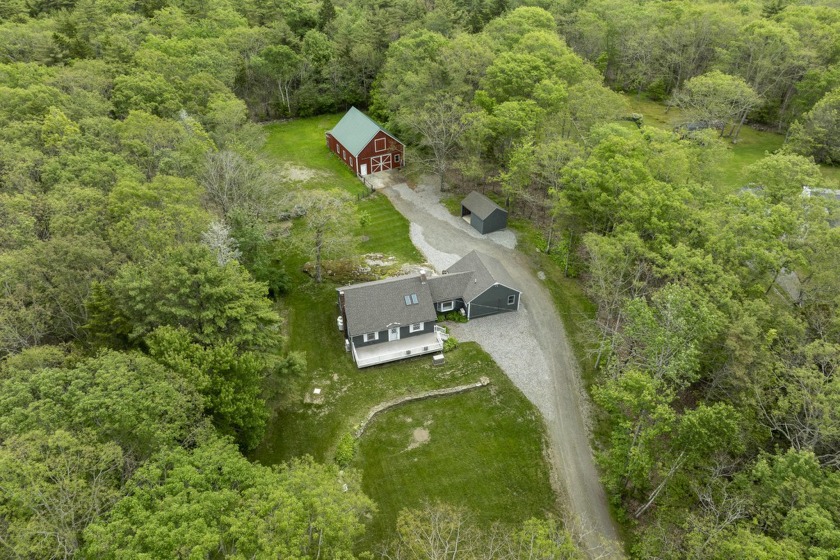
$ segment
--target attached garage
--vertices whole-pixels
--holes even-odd
[[[334,128],[326,133],[326,139],[327,147],[341,159],[358,175],[365,175],[396,168],[404,167],[404,145],[389,133],[356,108],[352,107],[337,124]]]
[[[481,233],[486,234],[506,228],[508,212],[484,195],[476,191],[472,191],[461,203],[461,217],[471,225],[475,229]]]
[[[469,319],[506,312],[518,310],[520,305],[521,291],[516,288],[513,280],[503,265],[494,258],[476,251],[472,251],[454,264],[445,271],[443,278],[465,274],[470,274],[463,288],[462,302]]]

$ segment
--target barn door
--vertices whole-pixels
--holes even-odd
[[[391,168],[391,154],[383,154],[385,155],[371,157],[371,168],[372,173],[387,170]]]
[[[367,165],[366,163],[361,165],[361,170],[360,174],[363,175],[363,176],[368,174],[368,163]]]

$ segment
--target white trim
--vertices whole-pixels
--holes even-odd
[[[364,342],[368,342],[377,341],[379,338],[379,332],[375,332],[373,333],[365,333],[363,336],[363,340]]]
[[[440,310],[441,312],[445,312],[454,310],[455,306],[455,302],[454,300],[450,300],[450,301],[441,302],[440,305]]]
[[[421,331],[424,329],[424,324],[425,323],[421,322],[419,323],[411,324],[409,327],[409,333],[413,333]]]
[[[375,152],[379,152],[386,151],[387,147],[387,140],[384,138],[375,138],[374,141],[374,150]],[[380,148],[380,144],[381,142],[381,146]]]

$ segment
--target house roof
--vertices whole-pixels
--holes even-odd
[[[471,212],[483,220],[485,219],[496,210],[505,211],[501,207],[484,195],[476,191],[471,191],[463,200],[461,204]]]
[[[354,107],[349,110],[329,133],[350,153],[356,157],[370,142],[379,131],[383,131],[393,138],[393,136],[382,128],[362,112]]]
[[[462,296],[465,302],[469,302],[495,284],[501,284],[514,290],[519,291],[509,274],[502,264],[494,258],[476,251],[472,251],[454,264],[445,271],[445,275],[456,273],[472,272],[472,281],[467,283]]]
[[[450,274],[446,274],[429,278],[428,282],[433,300],[436,303],[463,298],[464,293],[468,283],[472,281],[474,273],[470,272],[459,272]]]
[[[383,330],[397,325],[404,326],[420,322],[435,321],[437,317],[428,281],[423,283],[419,275],[389,278],[382,280],[347,286],[337,289],[344,292],[345,302],[344,306],[347,318],[347,334],[352,337]],[[416,295],[417,303],[406,304],[405,297],[411,298],[412,293]]]

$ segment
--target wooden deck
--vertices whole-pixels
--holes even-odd
[[[404,338],[394,341],[356,348],[354,345],[352,349],[357,366],[361,368],[421,355],[439,352],[443,347],[443,338],[438,332],[434,332],[416,336]]]

